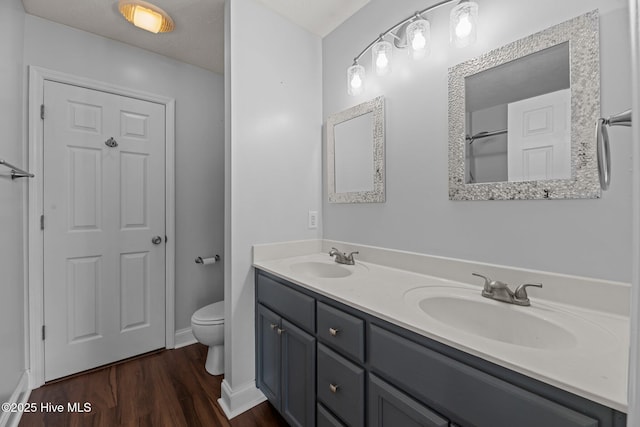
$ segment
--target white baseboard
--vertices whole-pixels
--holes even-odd
[[[221,387],[221,398],[217,401],[228,419],[231,419],[242,413],[267,400],[265,396],[256,386],[254,380],[247,384],[234,390],[231,389],[227,381],[223,380]]]
[[[196,343],[198,343],[192,332],[192,328],[190,327],[176,331],[175,336],[174,348],[179,348]]]
[[[15,389],[7,403],[14,404],[25,404],[29,398],[31,390],[29,386],[29,372],[25,371],[19,381]],[[16,412],[0,412],[0,427],[17,427],[20,421],[22,413],[20,410]]]

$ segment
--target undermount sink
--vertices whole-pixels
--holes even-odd
[[[343,278],[353,274],[353,269],[350,269],[345,266],[336,263],[312,261],[307,261],[296,263],[291,265],[291,270],[295,273],[302,274],[313,277],[322,278]]]
[[[480,290],[457,287],[425,286],[405,292],[405,301],[420,313],[439,323],[463,332],[491,340],[523,347],[548,350],[563,350],[577,347],[582,339],[591,339],[596,336],[607,341],[611,339],[608,332],[581,318],[549,307],[534,304],[530,307],[522,307],[481,297]]]

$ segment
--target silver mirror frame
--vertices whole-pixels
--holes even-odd
[[[570,199],[599,198],[601,194],[598,172],[596,142],[592,128],[600,116],[599,14],[597,9],[484,54],[449,69],[449,200],[508,200],[531,199]],[[465,78],[564,42],[569,42],[571,93],[571,154],[572,168],[571,179],[536,181],[479,183],[465,184]]]
[[[362,103],[343,111],[329,116],[327,120],[326,136],[327,186],[329,203],[380,203],[385,202],[385,129],[384,98],[380,96],[369,101]],[[334,126],[368,113],[373,113],[373,165],[373,191],[337,193],[335,185],[335,137]]]

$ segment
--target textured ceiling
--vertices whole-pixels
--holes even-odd
[[[170,14],[176,25],[174,32],[156,35],[137,28],[125,21],[117,11],[117,0],[21,0],[27,13],[52,21],[119,41],[222,74],[224,70],[224,0],[152,0],[152,2]],[[258,0],[278,13],[310,31],[322,37],[326,35],[370,0]]]

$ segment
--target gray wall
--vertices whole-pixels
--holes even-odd
[[[394,72],[385,78],[367,79],[368,89],[364,95],[352,99],[346,93],[346,70],[355,55],[380,33],[402,19],[432,3],[421,0],[407,0],[399,3],[388,0],[371,0],[371,2],[323,40],[323,118],[381,94],[386,99],[386,154],[387,202],[383,204],[342,205],[326,203],[326,187],[323,205],[324,238],[541,270],[629,282],[631,277],[631,136],[629,129],[616,128],[611,130],[613,175],[611,189],[600,199],[589,200],[456,202],[448,200],[447,137],[447,72],[449,67],[493,49],[596,8],[600,8],[601,38],[601,109],[603,116],[630,108],[629,28],[626,0],[543,0],[532,2],[521,0],[484,0],[480,2],[480,18],[478,42],[469,48],[457,49],[448,46],[448,15],[450,7],[442,7],[430,16],[432,27],[432,55],[421,63],[414,63],[401,54],[394,56]],[[361,63],[370,71],[370,54]]]
[[[226,151],[227,194],[226,205],[227,258],[225,268],[225,383],[236,395],[232,396],[223,390],[223,401],[232,410],[244,399],[242,391],[253,391],[255,361],[254,340],[254,284],[252,264],[252,245],[277,241],[316,239],[321,236],[320,229],[308,229],[308,210],[318,211],[321,205],[321,139],[322,109],[321,40],[254,0],[227,0],[227,35],[226,68],[228,113]]]
[[[224,235],[224,83],[221,75],[133,47],[25,14],[20,0],[5,0],[0,3],[0,55],[3,59],[0,65],[0,158],[18,165],[27,165],[26,122],[23,118],[27,108],[26,97],[27,66],[32,65],[170,97],[176,100],[176,330],[189,327],[191,314],[202,306],[223,298],[223,264],[201,267],[193,261],[196,256],[223,255]],[[15,388],[25,366],[25,266],[24,262],[26,210],[26,184],[24,180],[10,181],[4,167],[0,169],[0,286],[0,401],[6,401]]]
[[[190,318],[194,311],[202,306],[223,298],[223,267],[221,263],[206,267],[195,265],[195,256],[223,255],[224,239],[224,87],[223,76],[134,47],[32,16],[27,14],[25,24],[24,65],[33,65],[130,88],[175,98],[176,102],[176,331],[190,326]]]
[[[0,246],[0,402],[5,402],[16,387],[24,368],[24,297],[23,230],[25,214],[24,203],[26,199],[26,180],[11,181],[6,167],[0,167],[0,235],[2,240]],[[22,127],[22,63],[24,11],[20,0],[5,0],[0,2],[0,92],[0,158],[18,166],[26,165],[26,157],[23,150]]]

